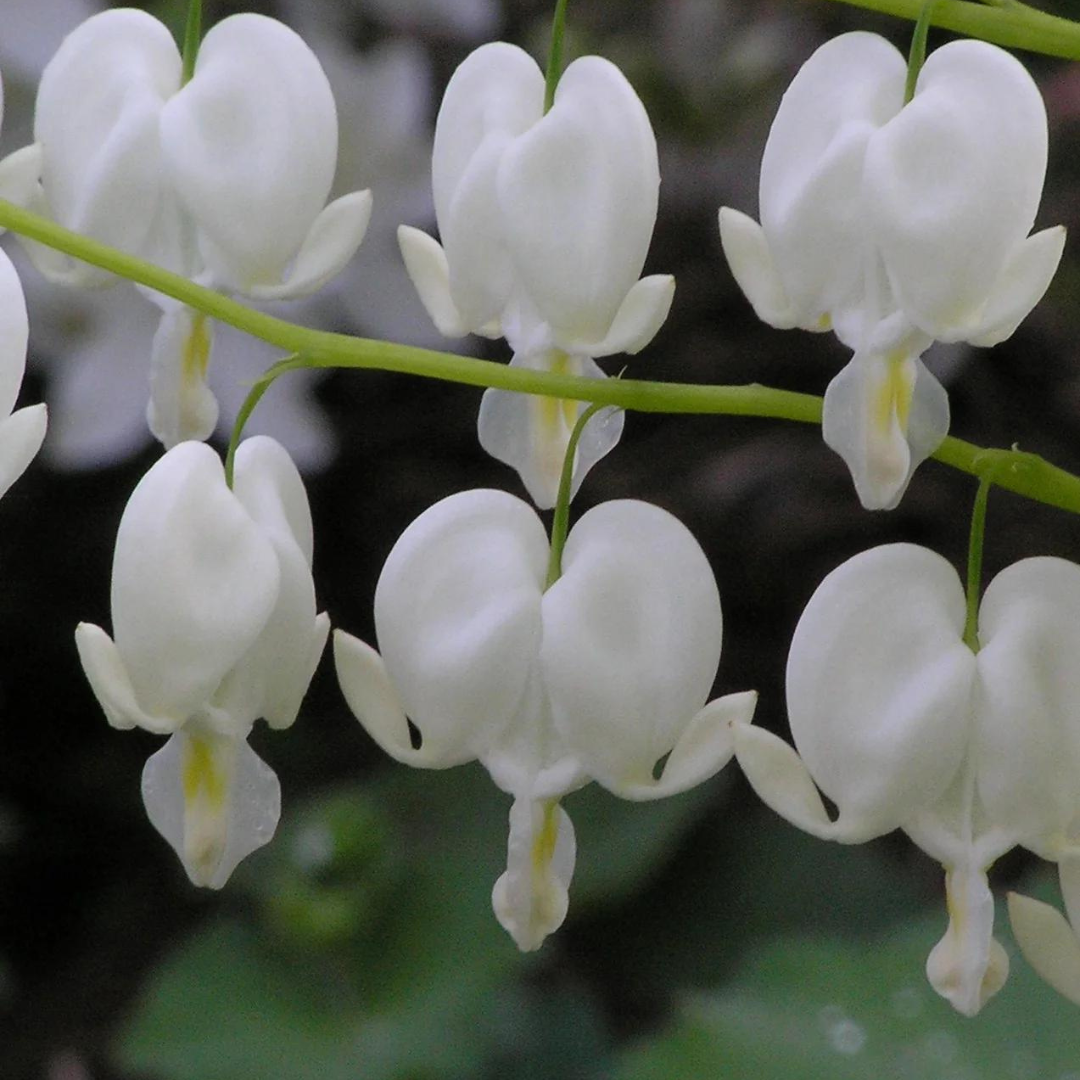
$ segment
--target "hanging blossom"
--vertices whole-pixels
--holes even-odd
[[[183,85],[181,56],[169,32],[157,19],[135,9],[118,9],[92,17],[70,34],[43,73],[36,104],[35,137],[44,159],[34,208],[68,227],[201,282],[261,300],[298,297],[314,291],[342,268],[362,240],[371,212],[370,191],[352,192],[327,204],[337,158],[337,113],[328,81],[314,54],[294,32],[275,20],[255,14],[235,15],[212,27],[201,44],[192,79]],[[213,332],[205,316],[152,292],[163,313],[152,351],[150,427],[167,448],[187,438],[207,438],[216,424],[218,408],[205,380]],[[40,269],[54,281],[83,286],[106,283],[110,275],[35,244],[29,247]]]
[[[46,429],[46,407],[41,404],[14,410],[25,370],[29,330],[29,323],[25,300],[19,277],[8,256],[0,250],[0,497],[20,477],[42,445]],[[30,198],[40,167],[40,150],[30,146],[0,160],[0,198],[23,204]],[[0,124],[3,117],[3,88],[0,82]]]
[[[347,702],[375,741],[396,760],[418,767],[443,768],[478,758],[498,786],[512,796],[506,871],[495,884],[492,900],[499,921],[523,951],[537,948],[564,920],[576,851],[574,831],[559,799],[593,779],[624,799],[647,800],[680,792],[710,777],[732,757],[731,723],[750,723],[757,696],[751,691],[706,702],[719,662],[722,622],[717,588],[708,561],[689,531],[665,511],[639,501],[611,501],[587,512],[570,532],[562,556],[562,575],[545,591],[550,545],[538,515],[525,502],[499,491],[475,490],[451,496],[426,511],[402,535],[385,564],[376,589],[374,616],[381,654],[345,632],[335,633],[336,668]],[[655,764],[669,754],[659,779],[654,778]],[[419,746],[411,739],[409,719],[419,733]]]
[[[1043,295],[1060,261],[1066,232],[1059,226],[1030,235],[1041,195],[1047,161],[1047,121],[1039,90],[1020,63],[996,46],[977,41],[955,41],[935,51],[921,69],[912,101],[904,105],[907,62],[892,45],[874,34],[853,31],[826,43],[804,64],[783,97],[764,150],[760,178],[760,225],[735,209],[720,209],[721,238],[732,272],[760,318],[779,329],[833,330],[855,356],[826,389],[822,430],[826,441],[846,461],[864,507],[896,507],[918,463],[933,453],[949,430],[947,393],[919,359],[934,339],[990,346],[1006,339]]]
[[[1018,844],[1052,860],[1064,855],[1080,811],[1076,774],[1080,763],[1080,673],[1074,660],[1080,644],[1080,566],[1057,558],[1028,558],[1002,571],[986,589],[978,614],[977,651],[965,644],[966,600],[959,578],[945,559],[923,547],[897,543],[862,552],[828,575],[812,597],[796,628],[788,661],[786,689],[790,727],[799,754],[777,736],[742,723],[735,731],[735,749],[741,766],[760,797],[788,821],[818,837],[856,844],[900,828],[945,868],[949,928],[927,958],[930,983],[961,1012],[972,1016],[1002,986],[1008,973],[1008,957],[993,936],[994,903],[986,878],[991,863]],[[838,807],[831,821],[814,784]]]
[[[659,175],[655,138],[641,101],[616,66],[596,56],[572,62],[560,80],[551,109],[544,114],[545,76],[527,53],[507,43],[492,43],[473,51],[450,79],[437,119],[432,164],[434,203],[442,245],[417,229],[403,226],[398,235],[408,271],[437,328],[451,338],[470,333],[506,338],[514,352],[511,367],[603,378],[593,359],[622,352],[637,353],[650,342],[666,318],[675,288],[671,275],[640,277],[656,217]],[[538,507],[553,507],[568,439],[585,404],[493,390],[484,394],[478,425],[481,444],[489,453],[515,468]],[[584,430],[575,461],[574,492],[591,466],[612,448],[622,433],[622,411],[597,415]]]
[[[263,717],[275,729],[293,723],[330,629],[326,614],[317,615],[311,574],[312,534],[310,513],[302,481],[284,448],[266,436],[243,441],[236,456],[233,490],[228,489],[219,456],[203,443],[185,442],[166,453],[140,481],[126,507],[117,536],[111,590],[113,638],[98,626],[81,622],[75,634],[82,667],[112,727],[139,728],[171,737],[148,761],[142,775],[142,797],[152,823],[176,851],[193,883],[220,889],[240,860],[271,839],[279,816],[280,790],[276,776],[245,742],[256,718]]]

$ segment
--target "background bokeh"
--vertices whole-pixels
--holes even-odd
[[[806,838],[758,805],[734,766],[696,791],[656,804],[624,804],[594,786],[568,797],[580,850],[567,923],[537,954],[520,955],[490,913],[489,891],[504,862],[508,802],[476,765],[430,774],[388,762],[344,707],[327,656],[291,731],[256,729],[252,744],[282,778],[284,813],[275,842],[245,862],[221,894],[196,890],[145,818],[138,790],[141,767],[160,739],[110,729],[83,679],[71,636],[80,618],[107,625],[111,547],[127,495],[156,456],[142,424],[153,309],[127,287],[93,296],[49,290],[23,260],[34,338],[24,400],[51,403],[48,449],[0,505],[0,1080],[684,1080],[1080,1080],[1080,1016],[1028,972],[999,920],[1015,969],[1004,991],[970,1022],[954,1015],[924,981],[924,958],[945,927],[941,869],[900,835],[849,849]],[[627,365],[628,375],[681,381],[768,384],[820,394],[846,356],[831,336],[776,332],[758,323],[724,266],[714,219],[721,203],[756,213],[757,165],[772,114],[791,75],[825,37],[854,27],[881,31],[905,50],[910,25],[823,0],[572,0],[568,50],[613,58],[640,92],[657,131],[663,180],[658,224],[645,272],[673,272],[679,284],[670,320],[652,345]],[[802,607],[826,572],[864,547],[902,539],[929,545],[962,567],[974,481],[933,462],[922,466],[898,511],[862,512],[843,466],[811,427],[744,419],[628,416],[623,443],[589,475],[574,511],[615,496],[648,499],[676,513],[699,538],[719,578],[726,632],[717,692],[759,689],[758,723],[784,733],[783,675],[787,644]],[[374,188],[373,230],[343,278],[314,301],[276,309],[300,322],[420,344],[442,345],[413,296],[392,242],[399,221],[430,228],[429,141],[440,89],[471,47],[500,36],[545,57],[551,4],[529,0],[283,0],[255,6],[287,20],[316,47],[337,89],[342,137],[341,189]],[[376,372],[279,380],[255,417],[305,465],[315,521],[317,591],[334,624],[372,641],[371,600],[381,563],[404,526],[437,499],[472,485],[521,492],[516,475],[480,452],[475,434],[478,391]],[[954,434],[985,445],[1018,445],[1080,472],[1080,260],[1072,243],[1051,292],[1010,341],[990,351],[936,347],[930,362],[950,390]],[[0,64],[5,82],[4,153],[29,141],[34,79],[63,35],[92,9],[91,0],[0,0]],[[1080,210],[1080,66],[1024,55],[1046,96],[1051,132],[1050,173],[1038,225],[1077,224]],[[1077,556],[1080,527],[1073,517],[995,490],[990,505],[985,577],[1024,555]],[[226,414],[274,353],[223,332],[213,372]],[[1014,852],[995,869],[992,883],[1058,900],[1052,874],[1033,857]],[[179,30],[185,4],[171,0],[146,6]],[[478,355],[506,359],[504,344],[467,342]],[[208,25],[242,5],[207,3]]]

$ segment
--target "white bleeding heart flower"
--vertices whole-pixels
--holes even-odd
[[[783,97],[763,154],[759,193],[761,224],[730,207],[720,210],[721,238],[732,272],[760,318],[777,328],[831,329],[857,356],[826,392],[824,437],[851,469],[860,498],[869,509],[896,506],[915,468],[947,435],[949,417],[946,393],[917,359],[934,340],[990,346],[1006,339],[1043,295],[1059,263],[1066,233],[1060,226],[1029,235],[1038,210],[1047,162],[1047,121],[1041,94],[1022,65],[1002,49],[980,41],[953,41],[932,53],[920,71],[912,101],[904,104],[907,62],[889,42],[868,32],[851,32],[826,43],[804,64]]]
[[[544,113],[545,76],[525,51],[503,42],[477,48],[458,68],[447,87],[436,124],[432,169],[435,209],[442,245],[421,231],[403,225],[398,234],[407,269],[433,321],[446,336],[459,337],[470,332],[492,337],[505,336],[515,353],[511,365],[602,378],[592,359],[622,352],[637,353],[649,343],[667,317],[675,286],[670,274],[640,278],[657,213],[659,173],[655,138],[641,101],[617,67],[600,57],[583,57],[569,65],[558,84],[551,109]],[[488,390],[480,416],[480,439],[486,450],[519,470],[531,497],[541,508],[554,505],[565,446],[583,405],[576,402],[548,407],[499,390]],[[584,437],[575,470],[575,489],[591,465],[614,445],[621,432],[622,415],[608,420],[604,434]]]
[[[731,722],[749,723],[757,697],[752,691],[706,702],[719,662],[722,624],[719,597],[709,564],[691,533],[667,512],[638,501],[611,501],[587,512],[570,532],[562,555],[562,575],[547,589],[549,541],[537,513],[521,500],[494,490],[474,490],[446,498],[425,512],[405,531],[388,558],[375,593],[375,622],[381,654],[340,630],[334,637],[339,680],[349,705],[378,744],[399,762],[438,769],[478,758],[500,788],[512,795],[507,869],[493,888],[493,905],[498,919],[522,949],[534,949],[564,920],[575,857],[573,826],[558,800],[593,779],[624,799],[653,799],[685,790],[713,775],[732,757]],[[419,746],[412,743],[409,720],[419,732]],[[658,780],[653,768],[669,754]]]
[[[247,737],[257,717],[280,729],[293,723],[330,629],[326,614],[317,615],[311,573],[312,536],[310,513],[301,478],[282,446],[259,435],[242,443],[237,453],[233,489],[227,487],[221,461],[207,445],[186,441],[164,455],[139,482],[125,510],[117,536],[111,591],[113,638],[96,625],[80,623],[75,637],[84,671],[111,725],[118,728],[140,727],[172,738],[148,760],[143,776],[143,798],[151,821],[178,853],[193,883],[220,888],[240,860],[272,837],[280,811],[280,791],[276,775],[247,747]]]
[[[14,410],[25,370],[29,329],[27,310],[19,276],[7,255],[0,251],[0,497],[20,477],[40,448],[46,432],[47,417],[45,404],[38,404]]]
[[[67,37],[42,74],[35,110],[35,136],[42,155],[41,180],[32,207],[66,226],[201,282],[263,300],[299,297],[315,291],[345,265],[363,239],[371,213],[370,191],[351,192],[327,203],[337,162],[338,129],[336,108],[327,78],[314,54],[295,33],[276,20],[255,14],[234,15],[213,26],[202,42],[191,79],[183,83],[181,54],[167,29],[157,19],[136,9],[117,9],[89,18]],[[154,400],[155,432],[168,448],[185,439],[208,437],[217,414],[200,365],[185,363],[209,335],[193,312],[177,313],[178,304],[150,292],[163,310],[163,325],[155,344],[156,388],[172,387],[177,401]],[[52,280],[79,285],[108,284],[110,275],[36,244],[27,245],[36,264]],[[198,342],[179,332],[189,324]],[[191,420],[177,428],[167,417]]]
[[[774,734],[743,724],[734,733],[737,758],[759,797],[789,821],[816,836],[854,844],[900,828],[945,867],[949,929],[928,957],[927,974],[935,989],[963,1013],[972,1015],[1002,986],[1008,971],[1008,957],[992,936],[994,908],[986,873],[994,861],[1018,843],[1052,860],[1069,851],[1068,833],[1080,812],[1080,670],[1074,661],[1080,646],[1080,566],[1058,558],[1030,558],[1005,569],[986,589],[978,614],[978,652],[965,644],[966,600],[958,575],[940,555],[908,543],[863,551],[828,575],[812,597],[795,630],[787,667],[788,714],[797,752]],[[815,785],[837,806],[837,818],[830,820]]]

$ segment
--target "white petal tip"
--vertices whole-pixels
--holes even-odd
[[[725,206],[719,212],[719,227],[723,250],[734,278],[760,319],[778,329],[791,329],[798,323],[776,268],[763,228],[746,214]]]
[[[421,301],[438,330],[445,336],[455,338],[464,336],[469,330],[463,321],[451,296],[449,281],[449,268],[445,252],[439,243],[422,231],[402,224],[398,229],[398,242],[406,268]]]

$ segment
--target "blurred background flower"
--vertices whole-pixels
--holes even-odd
[[[761,807],[734,769],[690,793],[653,805],[631,805],[583,790],[566,799],[582,852],[567,922],[538,953],[522,957],[490,915],[490,889],[502,866],[508,803],[475,766],[425,774],[388,762],[348,713],[325,657],[297,722],[287,733],[255,732],[252,745],[282,779],[280,835],[241,867],[221,895],[195,890],[140,812],[139,774],[155,738],[111,732],[79,670],[72,634],[79,618],[107,624],[109,571],[119,517],[135,483],[156,458],[142,420],[154,309],[126,286],[93,295],[48,290],[22,265],[32,318],[32,366],[22,400],[51,403],[51,449],[0,503],[0,1073],[4,1080],[542,1080],[781,1080],[1077,1080],[1080,1058],[1075,1012],[1015,958],[1010,982],[974,1022],[956,1018],[925,983],[920,964],[945,928],[939,867],[897,836],[848,850],[803,836]],[[698,382],[758,382],[820,394],[845,357],[830,337],[773,331],[756,320],[721,258],[715,211],[725,203],[755,213],[759,158],[777,102],[798,66],[827,36],[854,28],[877,30],[905,50],[910,25],[837,4],[770,0],[573,0],[566,58],[596,51],[619,64],[644,101],[658,136],[662,180],[658,226],[644,272],[674,272],[679,286],[669,321],[627,375]],[[646,498],[675,513],[696,535],[716,571],[725,610],[725,650],[714,694],[759,689],[758,723],[787,737],[782,688],[787,645],[802,608],[826,572],[872,544],[902,540],[928,545],[962,566],[973,482],[931,461],[920,470],[897,512],[870,515],[859,507],[844,466],[812,428],[749,419],[629,415],[620,448],[596,467],[576,500],[576,514],[606,498]],[[543,0],[284,0],[258,5],[308,35],[338,94],[342,159],[336,192],[370,185],[375,200],[371,231],[354,262],[327,291],[284,314],[333,329],[439,345],[399,263],[392,232],[401,221],[430,230],[429,143],[438,99],[453,69],[477,43],[497,34],[545,58],[552,5]],[[404,526],[439,498],[475,485],[523,493],[515,473],[484,455],[476,443],[477,390],[376,373],[336,372],[317,379],[288,375],[265,396],[251,430],[274,433],[306,468],[315,525],[315,587],[333,622],[373,642],[372,597],[380,566]],[[1079,260],[1070,246],[1050,293],[1010,340],[972,362],[955,346],[930,366],[948,383],[955,435],[988,445],[1019,445],[1080,471]],[[28,142],[35,77],[65,31],[87,14],[78,0],[8,0],[0,40],[6,96],[2,154]],[[1080,204],[1078,76],[1067,64],[1022,55],[1045,92],[1051,128],[1050,173],[1038,225],[1077,222]],[[985,579],[1025,555],[1077,556],[1075,522],[1067,515],[998,491],[991,496]],[[230,419],[247,380],[273,360],[273,351],[221,332],[213,387]],[[996,866],[992,882],[1058,901],[1048,868],[1019,853]],[[178,30],[185,2],[159,0],[151,10]],[[208,25],[246,5],[207,2]],[[470,340],[465,346],[506,361],[504,345]]]

